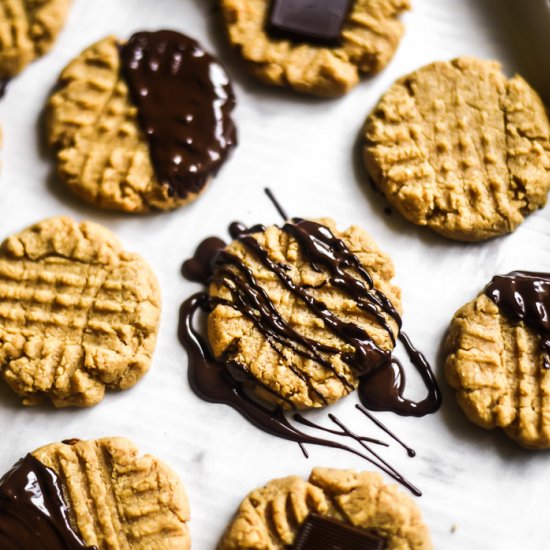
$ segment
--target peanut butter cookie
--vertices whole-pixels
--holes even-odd
[[[276,226],[251,228],[235,236],[236,240],[217,256],[209,293],[214,307],[208,318],[208,337],[213,354],[246,379],[262,399],[289,408],[323,407],[347,395],[357,387],[361,375],[387,361],[394,346],[398,331],[400,304],[400,291],[392,282],[394,268],[390,259],[362,229],[354,226],[345,231],[338,231],[333,221],[324,219],[322,223],[300,220],[280,228]],[[315,253],[308,253],[310,247],[316,247]]]
[[[72,0],[0,0],[0,81],[8,79],[16,75],[23,70],[28,63],[43,55],[50,49],[63,26],[67,17]]]
[[[186,550],[190,549],[189,518],[189,506],[183,486],[175,473],[159,460],[149,455],[139,456],[137,448],[129,441],[122,438],[106,438],[92,441],[71,440],[42,447],[18,462],[0,481],[0,543],[4,550],[60,548],[90,550],[130,549],[135,550]]]
[[[174,31],[138,32],[122,45],[113,37],[108,37],[89,47],[65,68],[47,108],[48,136],[56,155],[59,176],[68,187],[84,200],[103,208],[139,213],[155,209],[167,210],[181,206],[196,198],[223,164],[236,142],[236,130],[230,115],[235,103],[231,85],[224,69],[193,40]]]
[[[418,225],[427,226],[446,237],[462,241],[479,241],[512,232],[529,213],[545,205],[550,187],[550,126],[544,106],[535,92],[519,75],[507,80],[498,63],[468,58],[460,58],[449,62],[438,62],[420,69],[400,79],[387,91],[367,120],[364,131],[364,158],[369,174],[388,200],[406,219]]]
[[[332,97],[344,94],[357,84],[361,75],[379,71],[391,60],[403,33],[403,26],[398,18],[401,13],[410,8],[409,0],[326,0],[314,2],[303,0],[222,0],[221,5],[230,43],[237,48],[253,74],[266,83],[277,86],[286,86],[300,92],[323,97]]]
[[[0,247],[0,375],[21,398],[25,405],[37,404],[47,397],[57,407],[95,405],[103,399],[106,388],[120,390],[132,387],[149,368],[156,341],[160,312],[160,293],[155,275],[140,256],[124,251],[115,236],[105,228],[90,222],[77,223],[69,218],[59,217],[45,220],[5,240]]]
[[[264,487],[253,491],[245,498],[218,546],[218,550],[302,550],[311,549],[322,550],[338,547],[327,544],[332,540],[348,550],[386,549],[390,550],[428,550],[432,548],[429,532],[416,505],[410,497],[399,492],[395,485],[389,486],[384,484],[380,475],[370,472],[359,472],[322,468],[314,468],[307,482],[297,476],[273,480]]]
[[[550,448],[550,362],[548,354],[550,350],[550,275],[540,273],[514,272],[503,276],[497,276],[476,299],[459,309],[452,320],[446,343],[447,357],[445,365],[446,379],[455,390],[458,403],[472,422],[484,428],[502,428],[512,438],[525,447],[532,449]]]

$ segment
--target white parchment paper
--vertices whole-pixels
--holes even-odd
[[[396,215],[383,214],[385,202],[368,187],[355,145],[362,122],[383,91],[399,76],[431,61],[465,55],[500,59],[508,73],[522,72],[549,98],[549,12],[545,0],[413,0],[414,9],[403,18],[408,30],[394,60],[382,74],[366,80],[342,100],[320,101],[265,87],[249,78],[225,42],[212,0],[76,0],[69,21],[54,50],[11,83],[6,98],[0,102],[0,117],[4,138],[0,184],[0,238],[46,217],[62,214],[99,221],[114,230],[128,249],[141,253],[155,269],[163,292],[163,314],[157,349],[150,373],[131,391],[110,395],[94,409],[57,411],[47,406],[24,410],[17,399],[0,383],[0,471],[6,471],[19,457],[41,445],[69,437],[92,438],[116,434],[132,438],[144,452],[152,452],[171,464],[185,482],[191,500],[193,549],[212,550],[241,499],[250,490],[272,478],[293,474],[307,476],[313,465],[361,469],[367,466],[361,459],[325,448],[309,447],[311,458],[305,461],[297,445],[263,434],[226,406],[203,403],[189,389],[186,377],[187,358],[176,337],[179,303],[200,287],[182,280],[179,267],[203,237],[213,234],[225,236],[229,221],[273,223],[280,220],[261,190],[268,185],[292,216],[334,217],[342,227],[355,223],[366,228],[394,260],[403,294],[405,329],[433,363],[446,397],[440,413],[423,419],[401,418],[388,413],[379,416],[418,451],[414,460],[395,444],[384,455],[425,492],[418,502],[433,535],[435,548],[450,550],[524,549],[538,550],[550,547],[547,495],[550,455],[524,451],[500,433],[482,431],[466,421],[442,379],[441,344],[450,318],[458,307],[475,296],[493,274],[514,269],[548,270],[550,255],[550,210],[535,213],[511,236],[478,245],[458,245],[409,224]],[[86,46],[110,33],[125,39],[139,29],[175,28],[194,37],[222,59],[234,80],[238,103],[236,114],[240,145],[217,179],[199,201],[174,213],[135,217],[99,211],[72,197],[58,184],[43,136],[42,109],[61,69]],[[381,435],[354,410],[354,395],[331,408],[353,428],[366,434]]]

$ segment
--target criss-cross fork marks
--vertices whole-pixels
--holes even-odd
[[[15,75],[36,57],[46,52],[51,46],[64,21],[72,0],[0,0],[0,78],[7,78]]]
[[[136,108],[130,100],[128,88],[120,74],[120,58],[116,38],[109,37],[91,46],[66,67],[61,75],[59,88],[50,99],[48,112],[49,138],[57,153],[59,174],[68,186],[82,198],[103,207],[134,211],[147,210],[157,193],[162,196],[162,187],[156,182],[145,136],[138,125]]]
[[[155,342],[159,313],[159,301],[157,284],[150,270],[139,256],[112,249],[106,258],[86,256],[86,260],[79,258],[77,250],[85,241],[81,236],[81,243],[75,238],[75,254],[66,256],[49,252],[43,258],[35,259],[23,252],[23,257],[14,257],[6,247],[0,255],[0,374],[29,405],[47,396],[58,406],[95,404],[103,398],[105,387],[122,389],[132,386],[148,368]],[[102,249],[102,243],[96,242],[96,253]],[[58,229],[68,230],[62,223]]]
[[[472,421],[485,428],[502,427],[513,438],[526,447],[535,448],[550,448],[550,370],[544,368],[544,359],[540,346],[540,337],[522,323],[512,324],[486,295],[482,295],[458,311],[453,319],[447,341],[448,356],[445,367],[447,379],[456,390],[458,402]]]
[[[58,474],[70,509],[71,518],[86,543],[97,546],[98,550],[112,550],[189,549],[190,537],[186,523],[189,518],[188,502],[181,484],[174,473],[160,461],[148,455],[139,457],[137,449],[128,441],[118,438],[83,441],[72,445],[56,444],[38,450],[34,454],[39,460]]]
[[[464,58],[453,61],[432,64],[398,81],[384,96],[367,121],[365,129],[365,161],[371,175],[392,204],[408,219],[414,223],[427,226],[451,238],[468,241],[480,240],[510,232],[521,223],[525,215],[543,205],[550,185],[550,128],[542,103],[533,90],[519,76],[507,81],[497,63]]]
[[[227,251],[241,259],[252,272],[259,287],[264,290],[279,316],[299,336],[283,342],[275,340],[242,313],[237,305],[217,305],[208,320],[209,338],[214,354],[242,365],[260,384],[258,390],[266,400],[273,401],[278,394],[283,404],[303,408],[326,405],[348,394],[357,384],[357,378],[349,364],[342,357],[347,353],[354,354],[354,348],[325,324],[322,318],[315,314],[302,299],[287,288],[275,272],[267,268],[253,252],[237,241],[228,247]],[[272,260],[289,266],[288,274],[296,284],[302,285],[307,293],[326,306],[340,321],[352,323],[364,330],[381,349],[390,350],[394,347],[390,336],[378,320],[360,308],[354,299],[330,283],[328,271],[316,271],[300,251],[296,240],[277,227],[270,227],[262,234],[253,235]],[[363,231],[353,228],[344,233],[337,232],[333,224],[329,223],[336,236],[342,239],[373,276],[375,284],[399,310],[399,290],[391,284],[394,271],[390,260]],[[231,281],[220,275],[211,286],[210,294],[214,301],[218,298],[231,303],[234,299],[231,290]],[[330,363],[331,368],[325,368],[310,350],[305,353],[299,342],[302,337],[314,342],[319,350],[329,347],[336,351],[330,352],[319,351],[324,361]],[[396,324],[388,317],[387,322],[396,331]],[[237,277],[245,276],[235,270]]]
[[[279,550],[291,547],[302,524],[310,513],[329,517],[355,526],[380,532],[390,543],[391,547],[424,550],[431,548],[428,532],[416,507],[409,497],[399,492],[395,486],[385,486],[378,474],[370,472],[357,472],[322,468],[314,468],[308,482],[294,476],[271,481],[265,486],[250,493],[241,504],[233,522],[228,528],[219,546],[219,550],[238,550],[249,547]]]

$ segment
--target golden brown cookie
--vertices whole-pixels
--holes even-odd
[[[391,351],[394,346],[391,335],[397,335],[397,322],[384,310],[379,318],[362,308],[346,289],[336,286],[329,270],[313,264],[292,234],[276,226],[249,234],[272,261],[280,263],[285,274],[296,285],[300,285],[309,298],[316,300],[332,316],[326,322],[271,269],[266,266],[255,251],[238,239],[226,248],[225,252],[239,259],[242,267],[218,261],[208,293],[216,304],[208,319],[208,337],[213,354],[230,365],[237,365],[254,383],[254,389],[264,400],[295,408],[322,407],[348,395],[359,384],[359,374],[353,368],[354,347],[330,327],[332,322],[356,325],[356,332],[363,330],[366,335],[357,338],[370,339],[382,350]],[[394,275],[394,267],[389,257],[382,252],[366,232],[354,225],[345,231],[338,231],[332,220],[322,220],[323,224],[356,255],[362,267],[371,275],[375,290],[384,293],[395,309],[400,311],[400,291],[391,281]],[[259,286],[258,294],[265,292],[272,305],[266,305],[264,310],[273,308],[281,320],[274,323],[285,323],[289,331],[296,331],[286,338],[269,330],[269,318],[260,318],[260,310],[255,308],[246,314],[241,306],[242,295],[252,289],[242,287],[241,282],[250,282],[252,277]],[[358,360],[360,364],[368,363],[368,358]],[[339,245],[333,243],[333,253]],[[254,301],[253,291],[248,296]],[[361,278],[355,270],[354,277]]]
[[[528,319],[519,321],[510,316],[508,306],[501,307],[492,299],[490,290],[495,281],[510,280],[511,275],[496,277],[486,291],[457,311],[451,323],[446,342],[447,357],[445,367],[447,381],[455,390],[458,403],[472,422],[486,429],[501,428],[512,438],[526,448],[535,449],[550,448],[550,372],[547,355],[541,345],[541,336]],[[516,287],[512,294],[518,299],[520,309],[528,311],[538,309],[537,304],[531,301],[528,294],[521,294]],[[506,294],[501,288],[495,296],[502,298]]]
[[[137,32],[125,44],[110,36],[87,48],[64,69],[47,108],[47,128],[49,141],[56,155],[58,173],[62,181],[75,193],[86,201],[103,208],[135,213],[177,208],[197,198],[217,172],[236,143],[236,132],[230,114],[235,102],[229,79],[223,68],[192,39],[173,31]]]
[[[184,489],[177,475],[164,463],[149,455],[139,456],[138,450],[132,442],[123,438],[105,438],[96,440],[84,441],[73,440],[68,442],[51,444],[34,451],[32,455],[57,475],[57,482],[68,508],[71,525],[87,546],[94,546],[99,550],[129,549],[136,550],[188,550],[191,545],[188,525],[189,507]]]
[[[72,0],[0,0],[0,80],[8,79],[18,74],[30,62],[43,55],[50,49],[63,26],[67,17]]]
[[[106,389],[127,389],[134,385],[148,370],[155,345],[160,315],[160,293],[157,280],[147,263],[139,256],[125,251],[117,239],[109,230],[90,222],[77,223],[69,218],[57,217],[48,219],[6,239],[0,247],[0,375],[21,398],[25,405],[37,404],[47,397],[57,407],[95,405],[103,399]]]
[[[328,517],[343,523],[367,530],[385,539],[388,550],[427,550],[432,548],[429,532],[416,505],[410,497],[400,492],[395,485],[385,485],[380,475],[372,472],[360,472],[323,468],[314,468],[308,481],[295,476],[270,481],[267,485],[250,493],[241,504],[233,520],[227,529],[217,550],[284,550],[294,543],[302,525],[310,514]]]
[[[458,402],[470,420],[484,428],[503,428],[508,435],[525,447],[532,449],[550,449],[550,322],[547,315],[550,310],[550,274],[516,271],[506,275],[497,275],[478,297],[458,310],[452,320],[446,345],[448,355],[445,365],[445,371],[449,384],[455,389]]]
[[[300,92],[323,97],[332,97],[344,94],[357,84],[362,74],[378,72],[391,60],[403,33],[403,26],[398,18],[401,13],[410,8],[409,0],[352,0],[349,12],[345,18],[339,41],[335,44],[321,44],[303,39],[298,41],[275,35],[267,30],[272,0],[222,0],[221,5],[230,43],[237,48],[253,74],[267,84],[289,87]],[[310,1],[303,9],[312,10]]]
[[[507,79],[498,63],[470,58],[461,58],[448,62],[437,62],[422,68],[398,80],[386,93],[366,121],[364,132],[364,158],[369,174],[388,200],[406,219],[418,225],[427,226],[446,237],[462,241],[479,241],[511,232],[521,223],[526,215],[544,205],[550,188],[550,125],[543,104],[538,96],[520,76]]]

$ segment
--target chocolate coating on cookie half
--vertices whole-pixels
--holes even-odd
[[[38,459],[29,454],[15,465],[0,481],[0,547],[4,550],[28,550],[32,549],[51,550],[96,550],[96,547],[87,546],[73,529],[69,521],[68,507],[64,500],[62,490],[55,472],[41,463]]]
[[[333,550],[337,549],[356,550],[384,550],[387,546],[386,540],[378,536],[363,529],[356,528],[333,519],[315,514],[310,514],[304,522],[290,550]]]
[[[173,31],[162,30],[155,32],[140,32],[133,35],[128,42],[121,47],[121,70],[130,90],[130,95],[138,110],[138,120],[148,140],[152,162],[159,183],[168,186],[170,194],[183,198],[200,192],[210,179],[219,169],[236,143],[236,129],[230,115],[235,105],[235,99],[228,75],[219,63],[202,49],[197,42],[188,37]]]
[[[548,356],[550,352],[550,274],[533,272],[514,271],[506,275],[496,275],[485,289],[485,294],[515,323],[523,321],[529,327],[538,333],[541,339],[541,349],[546,352],[544,363],[544,368],[550,368],[550,360]]]
[[[353,0],[319,0],[315,1],[307,0],[273,0],[270,17],[267,26],[268,33],[275,38],[288,38],[295,41],[302,41],[314,44],[319,43],[338,46],[343,26],[351,8]]]

